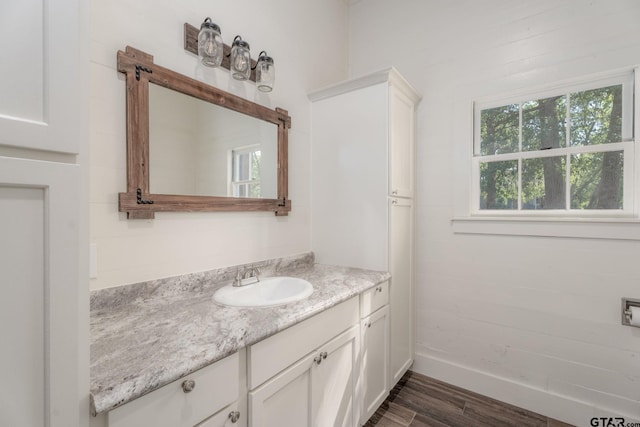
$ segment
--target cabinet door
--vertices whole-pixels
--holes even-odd
[[[414,155],[415,136],[414,109],[414,102],[393,86],[389,87],[389,118],[390,122],[389,129],[389,137],[390,141],[389,148],[389,195],[400,197],[413,197]]]
[[[412,248],[413,244],[412,235],[413,211],[411,199],[403,199],[393,198],[390,202],[390,272],[392,276],[390,286],[390,358],[391,386],[395,385],[409,368],[413,362],[414,344],[413,301]]]
[[[319,351],[316,364],[312,370],[312,427],[347,427],[356,425],[359,406],[355,402],[355,382],[357,377],[359,352],[359,326],[355,326],[322,347]]]
[[[0,301],[0,337],[5,346],[0,353],[0,375],[5,385],[0,391],[0,425],[16,427],[46,426],[55,427],[72,427],[81,425],[78,419],[79,374],[78,337],[79,286],[78,271],[78,197],[79,173],[77,165],[0,157],[0,282],[3,286]]]
[[[368,317],[362,320],[361,328],[362,334],[362,357],[361,364],[363,396],[362,416],[360,421],[361,425],[366,422],[383,402],[389,393],[388,381],[389,377],[389,306],[385,306]]]
[[[80,58],[80,6],[87,0],[59,0],[53,1],[31,0],[1,0],[0,5],[0,50],[3,56],[0,68],[0,144],[51,151],[71,153],[79,153],[78,119],[80,115],[82,79],[79,73],[86,68]]]
[[[311,373],[315,365],[314,358],[318,356],[313,352],[259,387],[249,393],[249,425],[253,427],[279,427],[286,426],[307,427],[311,426]]]

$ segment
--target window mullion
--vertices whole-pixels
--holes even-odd
[[[565,162],[566,166],[565,175],[565,209],[570,211],[571,207],[571,154],[567,153]]]
[[[517,202],[517,210],[520,211],[522,210],[522,158],[523,136],[523,115],[522,102],[519,105],[519,139],[518,154],[519,152],[518,161],[518,184],[517,191],[518,195]]]
[[[568,212],[571,208],[571,155],[570,151],[571,131],[571,94],[567,92],[566,97],[565,124],[565,148],[567,149],[566,158],[565,165],[566,163],[565,178],[565,208]]]
[[[518,203],[517,210],[520,211],[522,210],[522,161],[522,157],[518,157],[518,189],[517,187],[518,194]]]

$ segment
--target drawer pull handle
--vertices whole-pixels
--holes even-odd
[[[189,393],[194,389],[196,384],[194,380],[186,380],[182,382],[182,388],[184,392],[185,393]]]
[[[232,421],[230,422],[235,423],[239,420],[240,416],[240,412],[238,411],[233,411],[229,413],[228,418]]]

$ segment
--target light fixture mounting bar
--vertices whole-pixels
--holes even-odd
[[[189,52],[197,56],[198,54],[198,37],[199,29],[185,22],[184,27],[184,49]],[[231,47],[224,43],[224,54],[221,67],[230,70],[230,57]],[[251,67],[252,69],[250,79],[251,81],[256,82],[256,71],[255,73],[256,61],[251,58]]]

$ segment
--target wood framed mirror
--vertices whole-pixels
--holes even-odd
[[[288,112],[282,108],[271,109],[206,84],[155,64],[151,55],[128,46],[124,51],[117,51],[118,71],[126,75],[127,137],[127,193],[119,193],[119,210],[127,213],[128,219],[153,219],[156,212],[225,211],[272,211],[279,216],[286,216],[291,209],[291,202],[288,198],[288,131],[292,123]]]

